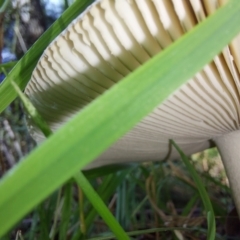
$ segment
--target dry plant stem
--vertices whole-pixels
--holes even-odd
[[[12,151],[9,151],[4,141],[4,132],[6,131],[0,131],[0,149],[1,155],[5,156],[7,163],[8,161],[9,167],[12,167],[15,163],[15,159],[12,153],[10,152]],[[3,124],[1,127],[4,128]],[[4,166],[5,168],[5,165]]]
[[[176,209],[172,201],[171,200],[167,202],[167,206],[169,210],[173,216],[178,216],[177,210]]]
[[[12,141],[13,143],[13,145],[17,153],[19,158],[21,158],[23,155],[21,149],[21,147],[9,123],[8,120],[5,119],[3,122],[3,125],[5,130]]]
[[[9,150],[5,144],[6,143],[2,143],[1,146],[0,150],[6,158],[6,160],[10,168],[14,166],[16,162],[14,157],[13,155]]]
[[[6,131],[13,143],[15,149],[17,153],[19,158],[21,158],[23,156],[20,144],[19,143],[17,140],[15,135],[7,119],[6,118],[3,122],[3,127],[5,131]],[[3,67],[2,66],[2,71],[5,75],[6,77],[8,74],[5,68]],[[14,162],[13,166],[15,164],[15,160],[14,158]]]
[[[172,201],[168,201],[167,206],[171,213],[174,218],[178,219],[177,222],[179,222],[179,217],[177,213],[177,211]],[[179,231],[181,230],[174,230],[174,233],[179,240],[184,240],[183,234]]]
[[[154,210],[155,210],[155,215],[154,213],[156,227],[158,227],[159,222],[158,221],[158,214],[164,222],[165,225],[168,225],[174,223],[173,218],[166,215],[165,214],[162,210],[158,208],[156,201],[157,197],[156,196],[156,189],[155,182],[152,175],[147,179],[146,184],[146,188],[148,196]],[[178,230],[173,230],[173,231],[175,235],[179,240],[183,240],[184,239],[182,233]],[[160,232],[156,232],[155,238],[157,239],[155,240],[160,240]]]
[[[24,240],[23,236],[22,235],[21,230],[18,230],[16,234],[16,236],[15,240]]]
[[[116,203],[117,198],[117,194],[114,194],[114,195],[111,200],[108,206],[109,210],[112,211],[114,206]]]
[[[174,230],[174,233],[178,240],[184,240],[184,238],[181,232],[179,231],[181,230]]]
[[[232,192],[235,204],[239,215],[240,215],[240,182],[239,178],[240,170],[240,130],[239,130],[224,135],[214,139],[215,142],[218,148],[229,179],[230,185]]]
[[[170,166],[171,170],[171,174],[182,180],[193,187],[196,188],[196,186],[194,182],[193,183],[192,179],[185,175],[185,173],[177,167],[170,161],[168,161],[168,165]]]
[[[84,195],[81,188],[78,187],[79,204],[80,218],[80,230],[82,233],[84,237],[85,240],[86,238],[86,226],[85,222],[84,209]]]
[[[17,14],[16,18],[16,22],[14,27],[14,31],[21,47],[23,52],[25,53],[27,52],[27,48],[22,36],[19,30],[20,23],[20,19],[18,18],[20,18],[18,14]]]
[[[159,209],[152,197],[151,189],[151,185],[152,177],[151,175],[146,181],[146,189],[149,200],[153,208],[163,221],[165,223],[169,223],[167,222],[171,221],[171,218],[166,215],[165,214],[161,209]]]
[[[166,226],[171,227],[173,226],[178,227],[182,227],[187,228],[185,227],[200,226],[206,219],[206,217],[204,216],[196,217],[192,217],[192,212],[193,214],[194,209],[191,211],[187,217],[183,216],[177,216],[177,215],[173,213],[173,216],[169,216],[167,215],[160,209],[159,208],[153,198],[152,189],[152,185],[151,180],[152,182],[152,176],[150,176],[146,181],[146,189],[148,198],[152,206],[155,211],[160,217]],[[182,235],[182,233],[176,232],[178,235],[178,236]]]

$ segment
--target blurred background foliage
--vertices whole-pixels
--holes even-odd
[[[158,164],[148,163],[132,166],[125,170],[116,171],[115,173],[96,178],[91,178],[92,184],[108,206],[125,230],[131,233],[133,239],[206,239],[206,220],[202,204],[195,185],[181,161],[177,159],[172,162],[166,161]],[[113,239],[109,234],[108,229],[102,219],[98,217],[88,201],[84,198],[81,191],[73,181],[69,181],[63,188],[53,194],[44,202],[38,206],[11,230],[3,239],[88,239],[97,235],[100,237],[94,239]],[[7,6],[2,7],[0,13],[0,63],[6,63],[18,60],[53,22],[73,1],[63,0],[56,1],[41,0],[13,0],[8,2]],[[199,173],[213,203],[217,224],[217,239],[239,239],[240,226],[231,197],[227,178],[216,148],[192,155],[192,162]],[[16,99],[0,116],[0,178],[36,146],[29,134],[25,122],[23,110],[19,99]],[[2,72],[0,82],[5,78]],[[14,64],[9,64],[9,71]],[[161,231],[163,227],[166,231]]]
[[[23,0],[14,0],[10,1],[4,1],[8,4],[3,5],[0,15],[0,48],[1,54],[0,63],[7,64],[19,60],[41,35],[61,14],[67,1],[62,2],[60,1]],[[35,144],[31,137],[29,135],[26,126],[22,107],[18,98],[0,115],[0,122],[1,126],[0,133],[0,152],[1,170],[0,175],[2,176],[5,171],[13,166],[21,158],[32,150]],[[4,80],[4,75],[1,71],[0,82]],[[9,71],[13,64],[10,64]]]

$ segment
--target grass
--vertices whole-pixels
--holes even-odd
[[[78,114],[74,118],[17,164],[11,163],[15,167],[6,173],[0,183],[1,196],[0,201],[0,236],[4,239],[85,239],[93,238],[102,239],[112,239],[113,235],[119,239],[207,239],[223,239],[223,216],[227,215],[229,199],[229,191],[227,187],[207,173],[200,181],[189,161],[185,161],[195,182],[195,184],[179,162],[175,163],[166,162],[124,166],[120,168],[109,167],[93,170],[89,172],[79,173],[79,170],[105,150],[173,92],[212,59],[240,30],[239,21],[240,2],[233,0],[224,7],[160,54],[149,61],[124,79]],[[41,52],[68,22],[83,10],[91,1],[82,1],[79,5],[73,4],[15,66],[0,86],[1,101],[0,106],[1,111],[17,96],[16,85],[23,89],[27,82]],[[13,149],[14,155],[6,151],[6,160],[15,159],[15,153],[19,159],[24,155],[21,150],[21,141],[10,132],[14,125],[5,123],[4,128],[8,135],[7,139],[2,131],[2,139],[11,140],[9,149]],[[211,187],[207,194],[204,189],[201,181],[207,181]],[[1,168],[5,169],[5,160],[1,160]],[[199,191],[204,203],[199,202]],[[14,89],[12,85],[13,80],[16,84]],[[10,119],[14,114],[10,110]],[[184,154],[178,148],[184,160]],[[117,130],[112,134],[112,127]],[[222,224],[219,231],[218,224]],[[215,197],[219,195],[223,198]],[[217,223],[215,228],[215,219]]]
[[[191,178],[191,173],[181,161],[170,162],[166,161],[155,164],[151,163],[147,163],[139,165],[135,165],[114,173],[103,173],[104,176],[96,178],[96,173],[90,172],[85,175],[90,181],[95,190],[104,201],[131,239],[181,239],[181,237],[192,239],[205,239],[207,234],[207,219],[206,212],[198,194],[198,189]],[[84,195],[83,200],[79,198],[79,189],[75,181],[72,179],[65,184],[62,188],[56,191],[41,204],[35,208],[33,212],[27,216],[4,237],[1,239],[36,239],[84,239],[112,239],[114,238],[107,225],[92,206],[86,195]],[[200,154],[193,156],[193,162],[195,169],[197,169],[202,181],[207,188],[208,193],[213,204],[216,217],[217,226],[215,239],[226,239],[225,232],[225,224],[227,213],[232,203],[225,173],[219,161],[219,156],[216,150],[212,149]],[[15,111],[7,110],[4,119],[18,119],[22,109],[15,110],[20,106],[18,101],[14,103]],[[18,122],[10,122],[16,134],[19,129],[14,127],[15,123],[18,127]],[[86,229],[84,234],[79,219],[85,222],[84,227]],[[25,141],[24,135],[22,135],[23,139],[18,138],[17,142]],[[13,149],[14,145],[10,144],[8,149]],[[15,161],[19,158],[16,154]],[[16,230],[21,229],[21,233]]]
[[[190,174],[184,165],[180,160],[174,162],[148,163],[140,165],[136,165],[124,170],[113,173],[102,177],[94,178],[87,176],[95,190],[104,201],[131,239],[166,239],[181,239],[180,236],[190,239],[206,239],[207,231],[207,223],[206,212],[202,203],[199,197],[198,190],[191,179]],[[16,236],[16,230],[21,229],[23,238],[26,239],[54,239],[49,237],[50,233],[54,231],[55,239],[99,239],[112,239],[114,235],[110,231],[106,223],[97,213],[86,196],[85,194],[82,201],[79,197],[79,189],[76,184],[76,182],[72,179],[65,184],[62,188],[51,195],[20,223],[3,239],[10,239]],[[207,157],[203,159],[199,158],[193,162],[199,173],[203,182],[207,189],[210,198],[213,204],[216,217],[217,226],[215,239],[228,239],[224,234],[225,223],[229,205],[232,205],[230,194],[227,185],[222,185],[225,187],[219,187],[219,183],[226,182],[226,177],[224,172],[218,161],[214,164],[206,171],[203,167],[203,163]],[[82,214],[85,224],[86,233],[82,235],[79,220]],[[212,169],[220,168],[221,171],[217,178],[210,175]],[[54,219],[57,219],[57,224],[54,226]],[[84,208],[79,206],[81,200]],[[214,182],[209,183],[212,178]]]
[[[96,178],[96,173],[90,172],[86,175],[98,193],[107,205],[118,221],[132,239],[157,239],[158,236],[162,239],[173,239],[176,234],[191,238],[205,239],[207,234],[206,216],[206,212],[201,201],[196,187],[190,175],[191,171],[189,172],[181,161],[173,162],[161,162],[156,164],[150,163],[135,165],[113,173],[114,169],[102,174],[106,176]],[[106,224],[100,217],[85,196],[83,202],[83,210],[79,205],[79,190],[74,180],[70,180],[65,185],[50,196],[31,213],[27,216],[4,237],[1,239],[14,239],[17,235],[20,240],[20,232],[15,231],[21,228],[21,235],[23,239],[49,239],[50,233],[54,231],[55,239],[65,239],[66,235],[70,239],[112,239],[113,237]],[[225,173],[221,164],[218,153],[215,148],[200,154],[195,155],[192,162],[197,170],[204,184],[207,188],[208,193],[213,204],[217,222],[216,239],[226,239],[225,232],[225,225],[226,217],[232,203]],[[27,131],[25,124],[23,127],[25,129],[24,134],[19,135],[18,131],[23,131],[23,129],[18,128],[21,123],[21,117],[19,121],[19,115],[21,111],[18,100],[2,114],[6,120],[11,119],[16,119],[16,122],[10,122],[11,126],[15,135],[22,136],[17,138],[17,142],[21,145],[23,154],[25,149],[22,146],[33,144],[32,142],[25,142]],[[85,221],[86,234],[82,235],[79,220],[81,214]],[[7,148],[14,151],[14,146],[9,138],[10,145]],[[18,155],[14,155],[15,161],[19,159]],[[57,219],[57,224],[53,225],[54,219]],[[10,137],[6,135],[5,140]],[[7,158],[4,162],[8,162]],[[160,210],[164,214],[159,213]]]

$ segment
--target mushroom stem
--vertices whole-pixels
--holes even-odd
[[[215,142],[218,148],[222,158],[223,163],[225,167],[227,175],[229,180],[232,193],[236,207],[237,210],[240,217],[240,183],[239,179],[240,171],[240,130],[237,131],[231,132],[214,139]]]

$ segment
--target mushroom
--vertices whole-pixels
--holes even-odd
[[[226,2],[226,0],[102,0],[94,3],[67,27],[67,29],[50,44],[39,61],[26,88],[25,92],[35,106],[48,123],[53,131],[57,130],[61,125],[96,98],[131,72],[175,41]],[[180,157],[175,150],[169,151],[169,139],[174,139],[183,151],[188,155],[204,150],[216,144],[220,152],[230,181],[238,211],[240,214],[240,183],[237,179],[239,169],[238,142],[240,138],[240,106],[240,34],[209,64],[198,73],[139,123],[128,133],[87,167],[91,168],[109,164],[139,161],[158,161],[169,155],[170,160]],[[39,142],[45,139],[42,134],[29,119],[30,131],[34,139]]]

